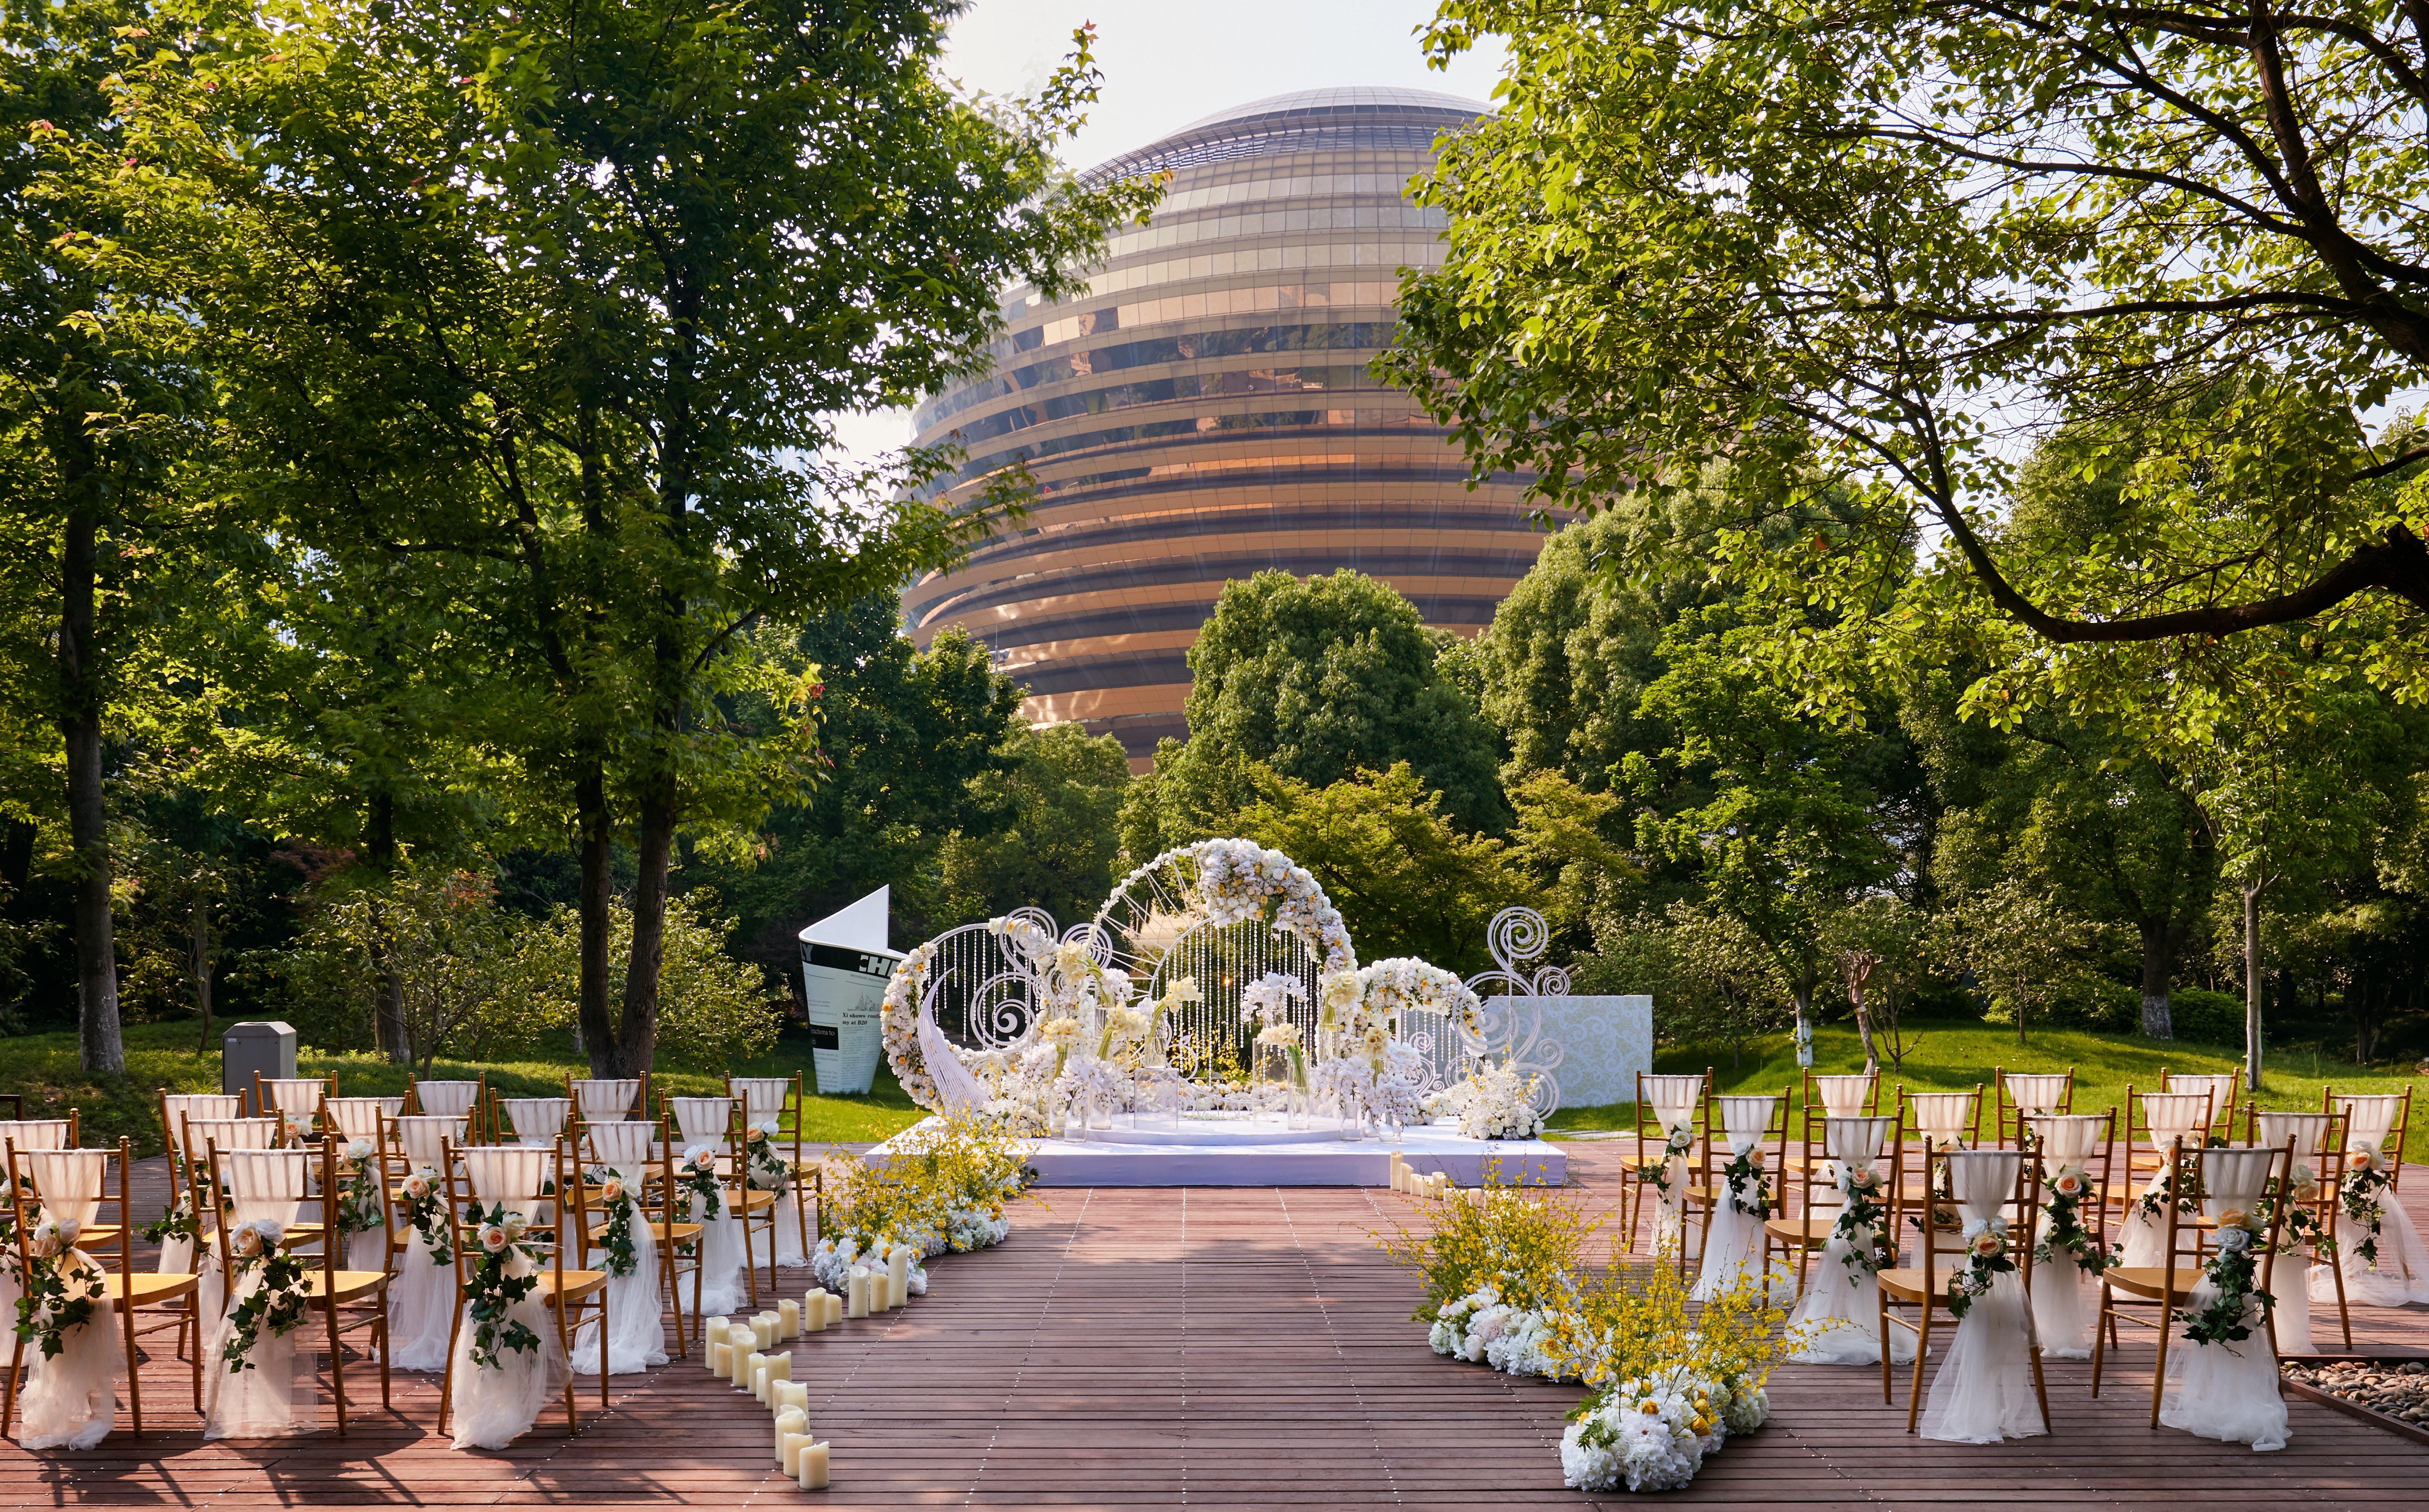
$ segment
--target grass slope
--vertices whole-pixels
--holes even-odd
[[[26,1116],[59,1116],[77,1108],[86,1144],[127,1135],[140,1153],[158,1153],[161,1143],[157,1092],[219,1092],[220,1060],[216,1044],[207,1053],[197,1049],[195,1025],[172,1023],[127,1026],[124,1033],[127,1070],[124,1076],[94,1076],[78,1070],[74,1032],[0,1037],[0,1093],[24,1093]],[[802,1137],[823,1142],[881,1140],[922,1117],[881,1061],[871,1093],[865,1096],[809,1096]],[[564,1095],[565,1076],[587,1076],[587,1061],[574,1051],[570,1033],[546,1036],[527,1060],[482,1064],[440,1060],[432,1067],[433,1079],[471,1079],[486,1072],[491,1089],[513,1096]],[[366,1054],[322,1054],[305,1047],[298,1052],[298,1076],[336,1074],[343,1095],[400,1095],[405,1089],[408,1070]],[[734,1076],[802,1076],[805,1087],[814,1081],[807,1035],[793,1032],[767,1053],[731,1067]],[[662,1066],[653,1076],[653,1089],[667,1095],[719,1094],[723,1090],[723,1072]]]
[[[2026,1072],[2075,1070],[2074,1110],[2092,1113],[2122,1105],[2129,1084],[2139,1093],[2159,1089],[2162,1068],[2178,1073],[2228,1073],[2241,1064],[2240,1050],[2079,1030],[2034,1030],[2021,1047],[2012,1027],[1962,1021],[1908,1026],[1908,1052],[1898,1069],[1882,1063],[1886,1083],[1914,1091],[1956,1091],[1991,1082],[1994,1068]],[[1790,1037],[1781,1034],[1748,1044],[1742,1064],[1732,1068],[1727,1044],[1683,1044],[1657,1051],[1656,1071],[1687,1074],[1710,1068],[1720,1091],[1756,1093],[1788,1089],[1801,1107],[1802,1085]],[[2319,1109],[2323,1082],[2342,1093],[2401,1092],[2420,1084],[2421,1077],[2371,1070],[2321,1057],[2308,1047],[2264,1063],[2263,1109]],[[1851,1026],[1828,1026],[1816,1029],[1814,1071],[1825,1074],[1861,1072],[1860,1044]],[[1563,1108],[1549,1122],[1554,1132],[1633,1128],[1633,1104]],[[2429,1106],[2417,1111],[2404,1151],[2407,1162],[2429,1158]]]

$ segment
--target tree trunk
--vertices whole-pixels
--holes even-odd
[[[102,771],[102,690],[95,633],[96,516],[81,503],[68,514],[62,551],[58,721],[65,748],[70,840],[75,864],[73,896],[73,929],[78,964],[80,1067],[87,1072],[121,1073],[124,1069],[110,896],[112,872]]]
[[[595,764],[574,784],[580,839],[579,944],[580,1005],[577,1012],[583,1046],[594,1078],[617,1077],[619,1038],[609,1014],[608,994],[612,921],[612,818],[607,808],[603,774]]]
[[[213,1014],[213,987],[214,966],[211,946],[207,898],[199,895],[191,906],[190,920],[190,949],[191,972],[196,1002],[201,1023],[199,1048],[207,1053],[210,1044]]]
[[[2259,924],[2259,898],[2264,880],[2256,867],[2254,875],[2242,885],[2244,967],[2246,993],[2246,1035],[2245,1081],[2249,1093],[2257,1094],[2262,1091],[2263,1029],[2261,984],[2261,948]]]
[[[613,1075],[623,1077],[640,1076],[651,1070],[656,1032],[667,897],[676,808],[673,773],[656,779],[638,806],[637,873],[632,908],[632,934]]]
[[[1813,1063],[1812,1030],[1809,1015],[1811,986],[1809,980],[1795,984],[1792,992],[1795,1022],[1794,1037],[1797,1061],[1800,1068],[1810,1068]]]
[[[374,896],[370,911],[370,952],[374,979],[374,1039],[380,1054],[392,1064],[410,1064],[414,1059],[406,1028],[403,983],[382,898]],[[381,791],[372,796],[366,840],[372,864],[378,871],[383,887],[395,874],[397,857],[393,826],[393,795]]]
[[[1862,989],[1859,985],[1851,995],[1852,1008],[1865,1060],[1865,1071],[1868,1076],[1878,1074],[1879,1059],[1875,1046],[1873,1025]]]
[[[34,844],[38,830],[32,822],[11,819],[0,820],[0,889],[6,889],[5,915],[26,923],[31,914],[24,894],[29,882]]]
[[[2140,926],[2142,943],[2140,979],[2140,1032],[2146,1037],[2164,1040],[2173,1039],[2171,1008],[2173,966],[2178,944],[2176,934],[2166,920],[2144,919]]]

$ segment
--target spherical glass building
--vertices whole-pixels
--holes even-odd
[[[1473,635],[1532,563],[1545,535],[1528,519],[1516,476],[1469,490],[1462,455],[1407,397],[1377,385],[1366,365],[1392,338],[1399,269],[1437,263],[1442,213],[1405,201],[1407,181],[1429,166],[1435,135],[1471,123],[1484,107],[1453,95],[1359,87],[1279,95],[1210,117],[1093,171],[1091,175],[1172,174],[1152,224],[1118,231],[1085,296],[1049,305],[1025,288],[1009,290],[994,374],[922,403],[914,421],[922,444],[957,439],[968,452],[949,497],[965,498],[999,470],[1025,461],[1036,484],[1032,513],[950,570],[921,578],[903,596],[908,625],[921,643],[958,624],[993,649],[1000,667],[1029,688],[1024,713],[1034,723],[1073,720],[1120,738],[1137,769],[1162,736],[1185,736],[1186,653],[1226,582],[1274,567],[1307,576],[1349,567],[1388,582],[1413,600],[1428,623]]]

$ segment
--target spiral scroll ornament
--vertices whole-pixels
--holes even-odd
[[[1536,909],[1514,905],[1496,913],[1487,927],[1487,947],[1496,966],[1468,979],[1466,984],[1485,1004],[1479,1034],[1488,1052],[1518,1075],[1533,1076],[1536,1090],[1530,1100],[1546,1116],[1560,1105],[1560,1091],[1555,1072],[1565,1059],[1565,1046],[1545,1033],[1542,1018],[1542,999],[1568,995],[1571,982],[1566,969],[1551,964],[1532,965],[1549,948],[1551,933],[1547,921]]]

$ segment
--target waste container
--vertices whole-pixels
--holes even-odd
[[[296,1076],[297,1036],[291,1026],[282,1021],[246,1021],[232,1025],[223,1035],[222,1092],[250,1095],[255,1092],[256,1072],[262,1077],[292,1078]]]

